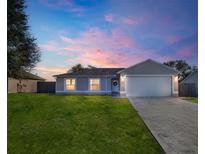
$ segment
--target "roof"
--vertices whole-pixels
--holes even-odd
[[[44,78],[40,77],[29,72],[25,72],[23,76],[24,79],[28,79],[37,80],[46,80]]]
[[[179,83],[197,83],[198,81],[198,70],[197,70],[193,72],[189,75],[183,80]]]
[[[136,64],[125,69],[118,72],[118,73],[123,74],[123,73],[126,74],[134,75],[138,74],[143,75],[151,74],[155,75],[153,74],[160,75],[174,75],[179,73],[178,71],[170,67],[160,63],[151,59],[148,59],[144,61]]]
[[[81,71],[75,72],[70,72],[62,74],[56,75],[53,76],[56,77],[62,77],[77,76],[113,76],[117,74],[117,72],[120,72],[118,71],[125,69],[123,68],[95,68],[89,69],[91,68],[86,68]]]
[[[37,80],[46,80],[44,78],[40,77],[29,72],[23,71],[22,74],[22,79],[26,79]]]

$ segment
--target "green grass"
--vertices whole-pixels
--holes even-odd
[[[13,154],[94,154],[160,154],[164,152],[148,130],[137,113],[129,103],[127,99],[114,99],[108,96],[59,96],[43,94],[8,94],[8,153]]]
[[[193,103],[198,103],[198,97],[182,97],[182,99],[186,100]]]

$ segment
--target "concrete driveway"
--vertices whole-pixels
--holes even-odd
[[[130,102],[138,112],[154,136],[167,154],[193,154],[197,153],[198,149],[198,105],[193,103],[188,102],[179,98],[169,97],[165,97],[161,98],[129,98]]]

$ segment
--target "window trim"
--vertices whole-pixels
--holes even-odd
[[[101,91],[101,79],[99,78],[89,78],[89,86],[88,84],[89,88],[88,87],[89,91],[96,92]],[[91,85],[90,82],[91,84],[91,80],[97,80],[95,79],[99,80],[99,90],[91,90],[91,86],[90,88]]]
[[[76,86],[77,88],[76,84],[77,86],[77,79],[75,78],[64,78],[64,91],[76,91]],[[68,90],[66,86],[66,80],[71,80],[74,79],[75,81],[75,83],[74,90]]]

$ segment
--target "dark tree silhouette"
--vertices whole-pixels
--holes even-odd
[[[84,68],[82,64],[77,64],[73,66],[72,65],[71,71],[74,72],[78,72],[83,71]]]
[[[87,65],[87,67],[85,67],[81,64],[77,64],[73,66],[72,66],[70,70],[67,71],[70,72],[79,72],[84,70],[85,69],[94,69],[98,67],[96,67],[91,65]]]
[[[172,61],[164,62],[164,64],[175,69],[179,71],[179,81],[181,81],[185,78],[191,73],[196,70],[197,70],[197,67],[196,66],[192,67],[184,60],[174,60],[176,61]]]
[[[27,16],[24,11],[26,7],[25,2],[24,0],[8,0],[8,24],[7,22],[8,45],[7,43],[8,49],[7,53],[8,57],[8,76],[10,77],[14,77],[20,79],[23,71],[27,71],[34,67],[36,63],[40,61],[40,51],[36,43],[36,39],[30,34],[29,29]]]

